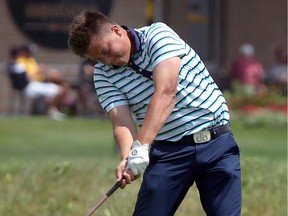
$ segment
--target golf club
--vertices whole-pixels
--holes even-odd
[[[122,179],[118,181],[117,181],[105,195],[106,196],[103,196],[101,200],[92,208],[86,216],[90,216],[105,202],[108,198],[110,196],[121,186]]]

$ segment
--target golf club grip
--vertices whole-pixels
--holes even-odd
[[[118,181],[113,185],[113,186],[106,194],[106,196],[109,196],[113,194],[121,185],[122,179]]]

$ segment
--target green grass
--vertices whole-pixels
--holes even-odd
[[[114,171],[119,159],[112,136],[110,121],[104,120],[72,118],[62,122],[57,122],[44,117],[0,117],[0,216],[12,215],[17,216],[74,216],[85,215],[89,209],[105,194],[115,181]],[[236,116],[232,122],[235,137],[241,149],[243,189],[243,204],[242,215],[281,216],[287,215],[287,135],[286,120],[276,122],[273,115],[272,120],[266,119],[256,120],[250,117]],[[128,216],[132,214],[137,194],[141,181],[140,179],[124,189],[115,193],[99,209],[95,215],[112,216]],[[205,215],[202,210],[196,188],[192,187],[176,214],[178,216],[195,215],[200,216]]]

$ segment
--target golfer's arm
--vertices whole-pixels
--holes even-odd
[[[175,57],[164,61],[158,64],[155,68],[153,72],[153,79],[154,83],[155,91],[151,99],[145,119],[141,128],[140,129],[136,139],[140,141],[140,143],[152,144],[155,138],[158,134],[161,129],[166,122],[172,111],[175,105],[175,101],[177,82],[180,66],[180,58]]]
[[[120,152],[121,160],[125,160],[128,157],[130,150],[132,142],[136,139],[137,130],[131,114],[130,110],[128,106],[121,106],[119,107],[114,108],[109,112],[109,116],[112,122],[113,130],[113,134],[116,142],[118,146]]]

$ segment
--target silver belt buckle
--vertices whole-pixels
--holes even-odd
[[[193,135],[193,139],[195,143],[200,144],[198,143],[203,143],[207,142],[211,140],[211,135],[209,131],[201,131],[199,132],[198,132],[194,134]]]

